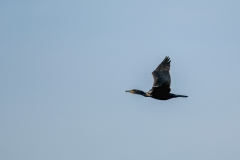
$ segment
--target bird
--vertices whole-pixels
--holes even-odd
[[[183,97],[189,97],[185,95],[181,95],[170,93],[171,89],[170,90],[171,81],[170,72],[169,74],[170,68],[170,63],[171,61],[169,57],[167,55],[162,62],[159,65],[152,73],[152,74],[154,81],[152,88],[147,92],[135,89],[129,90],[124,91],[127,92],[134,94],[138,94],[141,95],[145,97],[150,97],[159,100],[168,100],[172,98]]]

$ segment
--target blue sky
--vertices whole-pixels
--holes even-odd
[[[239,160],[240,139],[239,118],[240,111],[239,86],[240,76],[239,71],[240,45],[240,2],[236,0],[226,1],[222,0],[184,1],[134,1],[76,1],[72,0],[66,1],[28,1],[0,1],[0,124],[1,128],[0,137],[0,159],[9,160],[41,160],[45,159],[72,160],[120,160],[124,159],[153,160],[182,160],[214,160]],[[162,101],[123,92],[128,89],[140,89],[148,92],[154,82],[151,73],[159,64],[165,56],[170,56],[171,60],[172,93],[188,95],[188,98],[180,98]]]

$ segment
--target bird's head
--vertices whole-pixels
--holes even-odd
[[[124,92],[128,92],[133,94],[137,94],[141,95],[146,96],[146,93],[140,90],[133,89],[131,90],[127,90]]]

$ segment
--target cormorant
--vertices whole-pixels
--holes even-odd
[[[171,79],[169,71],[170,69],[170,59],[167,55],[164,60],[161,63],[152,73],[154,80],[153,86],[152,89],[147,92],[135,89],[131,90],[127,90],[126,92],[131,92],[129,93],[137,94],[141,95],[145,97],[151,97],[155,99],[162,100],[167,100],[172,98],[183,97],[189,97],[184,95],[179,95],[171,93],[170,94],[171,88],[170,90]]]

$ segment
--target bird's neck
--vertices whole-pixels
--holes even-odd
[[[145,92],[140,90],[136,90],[135,93],[136,94],[143,95],[141,96],[148,97],[147,93],[145,93]]]

